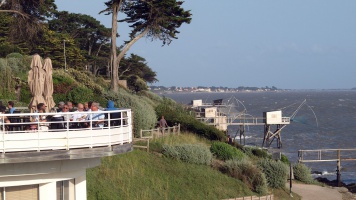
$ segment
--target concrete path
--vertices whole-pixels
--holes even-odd
[[[292,188],[292,192],[296,193],[302,196],[302,200],[341,200],[343,199],[343,195],[339,192],[337,188],[325,187],[314,185],[301,184],[297,183],[293,183]],[[289,189],[289,184],[285,186]]]

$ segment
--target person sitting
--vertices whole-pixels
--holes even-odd
[[[16,109],[14,107],[14,102],[13,101],[9,101],[8,103],[9,113],[12,114],[13,114]]]
[[[39,125],[38,130],[44,131],[48,131],[48,124],[43,122],[47,122],[46,116],[45,115],[41,115],[37,114],[33,116],[32,117],[32,122],[39,122]],[[40,103],[38,104],[37,105],[37,111],[36,109],[35,113],[45,113],[46,111],[45,112],[46,108],[46,105],[44,103]]]
[[[71,117],[71,121],[82,121],[86,119],[87,114],[83,113],[79,113],[82,112],[84,112],[84,105],[82,103],[78,103],[77,108],[77,109]]]
[[[62,110],[65,104],[62,100],[61,102],[58,103],[58,107],[57,112],[62,112]]]
[[[84,104],[84,111],[88,111],[90,109],[89,104],[90,103],[86,102]]]
[[[0,103],[0,110],[1,108],[6,110],[6,108],[3,104],[1,100]]]
[[[73,106],[73,103],[69,101],[68,100],[66,104],[68,107],[68,112],[74,112],[75,110]]]
[[[75,113],[71,116],[70,122],[71,121],[73,122],[71,126],[71,128],[76,128],[83,127],[83,123],[82,122],[86,120],[87,114],[85,113],[81,113],[86,111],[84,111],[84,105],[82,103],[78,103],[77,106],[77,110],[73,112]],[[76,122],[78,123],[75,123]]]
[[[0,125],[4,125],[5,124],[10,123],[10,120],[5,116],[0,116]],[[5,114],[5,109],[1,107],[0,108],[0,114]],[[9,127],[7,126],[5,126],[5,130],[8,131],[9,129]],[[2,129],[0,129],[0,131],[1,133]]]
[[[86,119],[86,120],[90,121],[90,124],[87,124],[87,127],[90,127],[91,124],[93,128],[94,127],[101,127],[101,129],[104,125],[105,114],[104,116],[104,114],[100,112],[99,107],[99,103],[95,102],[94,101],[91,105],[91,112],[94,112],[90,114],[89,113]]]

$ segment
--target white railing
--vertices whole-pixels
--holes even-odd
[[[130,109],[119,109],[121,110],[92,112],[77,112],[55,113],[27,113],[5,114],[0,114],[0,152],[3,153],[9,152],[28,151],[57,150],[61,149],[68,150],[76,148],[89,148],[114,145],[128,143],[132,143],[132,122]],[[72,114],[79,114],[94,115],[101,114],[105,116],[105,120],[94,120],[71,121]],[[46,116],[47,122],[31,122],[31,119],[36,116]],[[10,124],[5,122],[5,117],[12,121]],[[100,121],[103,126],[94,126]],[[63,120],[58,120],[61,116]],[[51,121],[55,118],[57,121]]]

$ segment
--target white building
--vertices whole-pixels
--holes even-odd
[[[105,115],[108,116],[105,121],[106,126],[102,128],[96,127],[91,128],[63,129],[49,129],[48,131],[26,130],[23,127],[32,123],[23,121],[30,115],[28,114],[16,114],[21,121],[10,125],[4,124],[3,120],[0,121],[0,187],[0,200],[60,200],[64,199],[73,200],[85,200],[87,192],[86,189],[86,169],[100,165],[101,157],[114,155],[132,151],[132,133],[131,110],[127,109],[123,109],[118,111],[105,111]],[[119,112],[121,117],[114,119],[110,115],[115,112]],[[0,119],[3,119],[4,114],[0,114]],[[59,122],[48,122],[48,125]],[[68,125],[74,122],[63,122]],[[39,122],[37,126],[43,126]],[[10,118],[13,116],[6,114]]]

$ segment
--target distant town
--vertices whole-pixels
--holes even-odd
[[[181,87],[173,86],[169,87],[161,86],[150,86],[149,88],[152,92],[157,93],[173,93],[180,92],[234,92],[253,91],[273,91],[282,90],[284,89],[279,89],[273,86],[271,87],[265,86],[267,87],[245,87],[241,86],[236,88],[220,87],[214,87],[216,86],[208,87],[201,86],[195,87]]]

